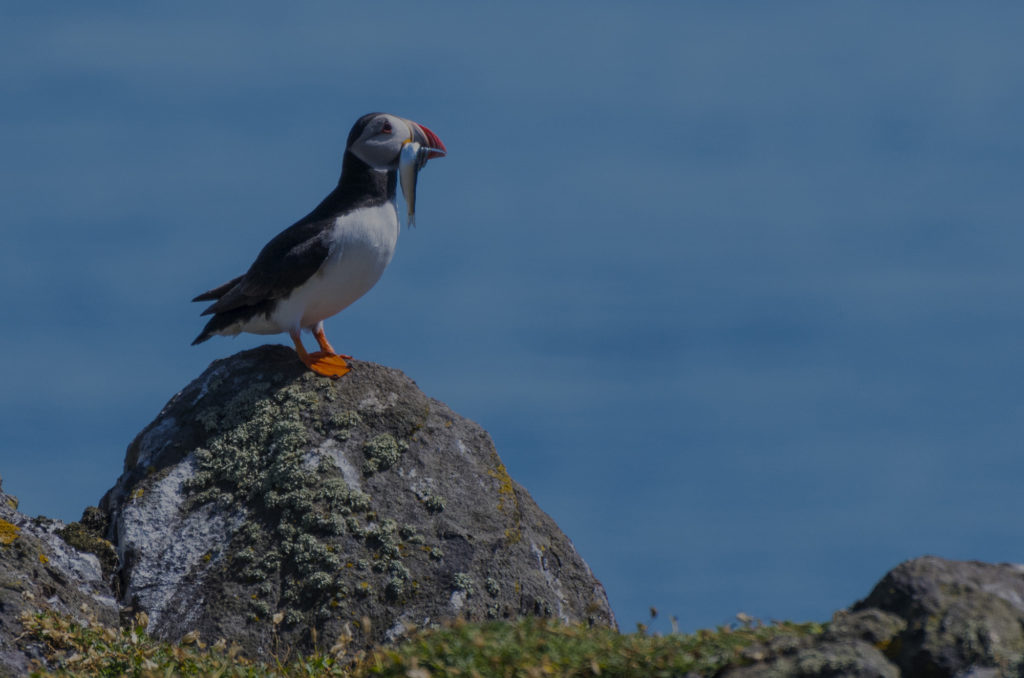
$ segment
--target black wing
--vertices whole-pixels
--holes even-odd
[[[203,311],[202,315],[222,313],[284,297],[314,275],[324,263],[330,251],[329,237],[332,229],[333,219],[322,219],[313,221],[301,220],[272,239],[262,250],[246,274],[197,297],[193,301],[218,300]]]

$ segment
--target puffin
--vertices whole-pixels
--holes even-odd
[[[191,345],[202,343],[215,335],[234,336],[242,332],[266,335],[288,332],[300,360],[313,372],[334,379],[349,373],[348,355],[338,354],[325,337],[323,321],[348,307],[373,287],[393,257],[400,227],[396,202],[397,175],[409,144],[418,151],[414,169],[417,173],[430,158],[443,157],[448,152],[439,137],[424,125],[388,113],[370,113],[359,118],[350,131],[343,156],[341,173],[336,187],[307,215],[277,235],[262,249],[246,273],[195,297],[194,302],[213,301],[201,314],[212,316]],[[309,353],[302,344],[300,332],[310,329],[321,350]]]

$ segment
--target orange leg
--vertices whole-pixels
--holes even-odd
[[[322,323],[321,324],[317,324],[313,331],[313,334],[319,345],[322,351],[328,354],[337,355],[341,358],[351,360],[353,356],[344,354],[337,354],[326,338]]]
[[[320,375],[337,378],[347,374],[351,369],[342,356],[337,355],[331,350],[319,351],[311,354],[306,351],[302,343],[300,333],[296,330],[289,332],[300,360],[310,369]],[[325,339],[321,344],[321,348],[326,343]],[[330,348],[329,343],[326,348]]]

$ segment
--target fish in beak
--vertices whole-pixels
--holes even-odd
[[[428,152],[427,159],[442,157],[446,155],[446,150],[445,146],[438,136],[427,127],[411,121],[409,121],[413,132],[413,138],[410,140],[419,143],[421,147],[425,147]]]
[[[417,180],[419,171],[424,167],[429,159],[446,156],[446,149],[439,137],[426,127],[410,121],[412,136],[404,142],[400,153],[399,166],[399,177],[403,195],[407,206],[407,222],[409,226],[415,226],[415,208]]]

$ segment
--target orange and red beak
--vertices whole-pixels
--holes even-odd
[[[424,125],[410,121],[414,132],[414,139],[420,146],[430,150],[430,154],[426,157],[429,159],[441,157],[445,156],[447,152],[444,144],[436,134]]]

